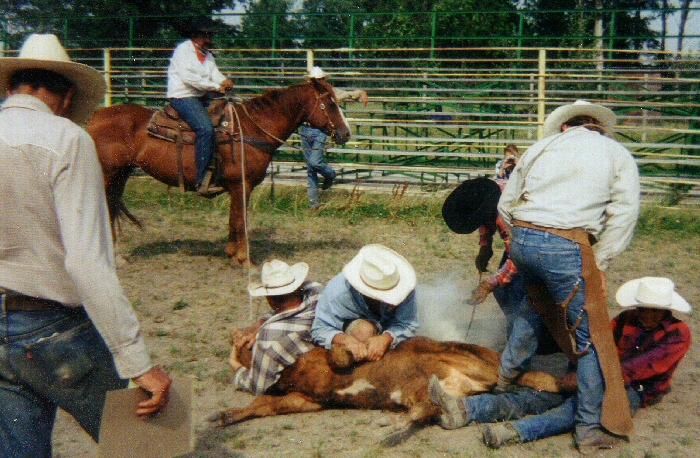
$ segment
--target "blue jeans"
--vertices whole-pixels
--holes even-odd
[[[325,143],[328,136],[318,129],[303,125],[300,130],[301,140],[301,144],[307,165],[307,175],[309,183],[309,189],[308,194],[311,207],[318,206],[319,184],[318,174],[322,175],[325,180],[329,180],[334,178],[336,174],[330,166],[325,163],[324,159]]]
[[[126,388],[128,381],[118,377],[112,356],[95,327],[83,311],[4,312],[4,301],[0,310],[0,456],[11,458],[50,458],[52,454],[51,438],[57,407],[60,407],[75,417],[81,426],[97,441],[102,412],[107,390]]]
[[[479,423],[516,420],[529,415],[540,415],[564,403],[571,395],[534,390],[526,387],[516,387],[511,391],[500,394],[485,394],[461,398],[466,408],[468,419]]]
[[[207,111],[208,102],[206,97],[197,98],[193,97],[187,97],[183,98],[170,98],[169,101],[184,121],[192,128],[196,135],[195,140],[195,157],[197,169],[197,185],[201,184],[214,151],[215,131]]]
[[[530,362],[537,352],[539,342],[539,338],[544,328],[544,324],[539,316],[525,295],[521,300],[520,306],[514,314],[512,329],[501,357],[499,368],[499,374],[508,379],[512,379],[522,372],[528,369]]]
[[[503,312],[506,319],[506,328],[508,337],[511,334],[515,317],[522,304],[526,299],[525,289],[522,274],[516,273],[508,284],[495,287],[493,291],[493,295],[499,306]]]
[[[578,359],[577,375],[578,383],[576,414],[576,432],[579,437],[583,437],[591,430],[599,428],[603,397],[605,390],[604,381],[597,352],[590,340],[588,316],[583,308],[585,304],[584,294],[586,285],[582,277],[582,261],[580,247],[576,243],[544,231],[515,226],[513,230],[511,244],[511,256],[517,267],[519,272],[523,274],[525,285],[546,285],[557,303],[564,302],[577,284],[581,287],[569,302],[567,320],[569,327],[573,326],[580,316],[581,322],[574,334],[577,352],[588,350],[587,354]]]
[[[525,387],[518,387],[513,391],[499,395],[487,394],[462,398],[469,420],[481,423],[516,420],[512,424],[518,432],[521,442],[527,442],[568,432],[575,428],[576,407],[578,402],[577,396],[557,393],[541,392]],[[629,387],[627,391],[632,415],[638,410],[641,400],[637,392]]]

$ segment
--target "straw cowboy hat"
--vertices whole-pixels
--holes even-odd
[[[330,74],[327,73],[323,71],[320,67],[316,66],[314,66],[309,72],[307,76],[307,79],[321,79],[330,77]]]
[[[89,66],[71,61],[67,53],[55,35],[49,34],[32,34],[26,40],[20,50],[18,57],[8,57],[0,58],[0,98],[4,98],[7,94],[9,78],[18,70],[33,69],[39,69],[48,70],[60,74],[70,80],[75,86],[75,92],[66,117],[77,123],[81,123],[87,120],[99,103],[103,101],[106,88],[105,80],[97,70]]]
[[[309,268],[307,264],[302,262],[289,266],[286,262],[274,259],[269,262],[264,263],[261,272],[261,283],[251,283],[248,287],[250,296],[277,296],[291,293],[297,290],[305,280],[308,273]]]
[[[572,104],[564,105],[557,108],[546,118],[543,128],[543,133],[544,137],[548,137],[557,134],[561,132],[561,125],[574,117],[583,115],[590,116],[598,120],[606,132],[606,136],[611,137],[613,136],[617,118],[613,111],[605,107],[582,100],[578,100]]]
[[[351,285],[362,294],[393,306],[401,304],[416,286],[416,275],[414,269],[405,258],[393,250],[378,244],[371,244],[361,248],[359,252],[343,269],[343,273]]]
[[[642,307],[675,310],[681,312],[688,313],[691,311],[691,307],[687,301],[674,291],[675,287],[674,282],[667,278],[657,277],[644,277],[642,278],[628,281],[619,288],[616,294],[616,299],[619,305],[623,307]]]
[[[496,182],[488,178],[482,177],[465,181],[452,191],[443,204],[442,211],[443,219],[451,230],[459,234],[469,234],[490,220],[496,220],[497,206],[501,193],[500,188]]]

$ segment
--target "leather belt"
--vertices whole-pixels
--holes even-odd
[[[7,292],[3,294],[4,298],[4,310],[9,312],[26,311],[66,311],[79,310],[64,305],[57,301],[29,296],[11,292]]]
[[[563,229],[539,226],[529,222],[518,220],[513,220],[513,226],[528,228],[550,233],[582,245],[593,246],[598,240],[591,234],[581,229]]]

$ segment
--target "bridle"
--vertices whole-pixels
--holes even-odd
[[[329,102],[333,102],[333,96],[331,91],[326,91],[325,93],[316,93],[316,102],[308,117],[309,117],[315,113],[317,109],[321,110],[327,121],[326,125],[330,125],[332,131],[327,135],[331,137],[335,134],[336,130],[336,126],[332,120],[327,108],[326,104],[320,100],[328,96]]]
[[[332,120],[326,104],[322,102],[322,98],[329,97],[329,101],[333,101],[332,91],[328,91],[321,93],[317,90],[315,103],[307,118],[311,116],[319,109],[321,110],[327,121],[326,125],[331,127],[331,132],[327,135],[331,137],[336,134],[336,126]],[[247,118],[261,131],[281,144],[286,144],[287,142],[270,133],[256,122],[247,110],[246,105],[241,101],[237,101],[234,105],[241,106]],[[301,148],[294,145],[287,144],[290,148],[301,150]],[[229,106],[233,106],[233,102],[230,102]],[[237,113],[234,107],[233,111]]]

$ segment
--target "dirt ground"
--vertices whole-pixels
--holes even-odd
[[[196,426],[197,456],[206,457],[331,457],[561,457],[578,456],[568,434],[494,451],[483,446],[479,424],[448,432],[436,425],[426,427],[395,448],[381,448],[377,443],[389,432],[391,415],[377,411],[335,410],[258,419],[221,429],[212,429],[204,418],[224,408],[249,404],[253,397],[231,388],[232,374],[227,365],[228,350],[227,337],[232,328],[250,324],[252,306],[245,288],[253,272],[230,266],[224,256],[228,198],[222,197],[200,208],[190,198],[167,192],[164,186],[140,178],[128,189],[147,194],[143,201],[133,200],[131,209],[147,224],[144,232],[124,223],[117,250],[121,261],[117,273],[139,317],[155,362],[174,374],[191,378],[195,391],[193,417]],[[478,307],[468,337],[466,333],[472,309],[462,301],[477,281],[473,260],[477,250],[477,234],[459,236],[450,232],[438,217],[378,218],[325,210],[310,215],[305,208],[305,188],[292,191],[293,211],[258,211],[261,204],[253,200],[250,221],[252,258],[257,264],[274,257],[290,262],[305,261],[310,265],[310,278],[324,284],[366,243],[382,243],[399,251],[413,263],[419,278],[418,293],[424,334],[443,340],[466,340],[502,350],[503,340],[503,318],[493,298]],[[634,418],[635,427],[631,442],[601,455],[614,457],[677,457],[700,456],[700,403],[697,391],[700,378],[700,352],[694,344],[673,378],[672,390],[661,403],[640,411]],[[668,276],[676,282],[679,291],[693,306],[700,307],[698,237],[675,233],[636,235],[631,247],[614,262],[608,274],[609,300],[624,281],[641,276]],[[68,415],[60,412],[54,436],[54,457],[96,457],[96,446]],[[342,189],[327,192],[328,208],[341,208],[347,195]],[[695,335],[700,335],[698,313],[683,317]],[[415,201],[408,197],[392,206],[411,206]],[[258,189],[253,196],[262,201],[268,191]],[[609,301],[612,316],[621,310]],[[267,307],[260,302],[257,314],[264,314]],[[445,199],[439,195],[422,199]]]

